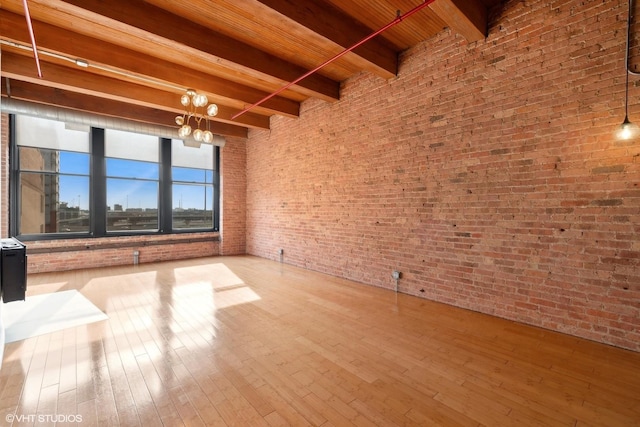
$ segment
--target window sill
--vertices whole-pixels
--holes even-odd
[[[206,242],[220,242],[220,235],[218,232],[205,232],[201,233],[191,233],[163,235],[146,235],[124,236],[78,239],[45,240],[26,242],[28,255],[81,251],[134,248],[139,248],[152,246],[184,244]]]

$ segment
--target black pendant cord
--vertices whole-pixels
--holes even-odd
[[[630,46],[631,34],[632,20],[634,15],[633,10],[634,12],[634,0],[629,0],[628,5],[627,30],[626,50],[625,63],[625,68],[627,71],[627,84],[628,82],[628,74],[640,76],[640,72],[632,71],[634,70],[629,69],[629,62]]]
[[[634,4],[634,0],[629,0],[628,3],[627,30],[626,44],[625,59],[625,117],[622,126],[630,125],[631,123],[628,117],[629,84],[629,74],[640,75],[640,73],[634,71],[629,69],[630,42],[631,36],[631,26]]]

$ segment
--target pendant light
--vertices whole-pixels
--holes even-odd
[[[187,89],[186,93],[181,96],[181,103],[185,109],[184,114],[176,116],[175,121],[179,128],[178,133],[181,138],[185,138],[192,135],[195,140],[199,142],[212,143],[214,136],[210,129],[210,118],[218,114],[218,106],[213,103],[209,104],[207,96],[203,94],[198,94],[194,89]],[[192,133],[192,127],[190,122],[193,117],[193,124],[195,128]],[[201,130],[201,125],[204,119],[204,125]]]

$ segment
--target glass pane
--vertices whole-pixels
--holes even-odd
[[[34,117],[19,115],[16,116],[16,130],[17,144],[20,146],[28,146],[60,150],[75,151],[80,152],[89,153],[89,132],[66,129],[65,123],[57,121]]]
[[[63,173],[89,175],[90,155],[83,153],[60,151],[38,148],[24,147],[20,147],[20,170],[58,172]]]
[[[37,148],[21,147],[19,148],[20,164],[19,168],[22,170],[41,171],[48,171],[55,172],[58,161],[58,151],[46,150]]]
[[[68,174],[76,174],[89,175],[90,161],[90,155],[88,154],[61,151],[60,154],[60,172]]]
[[[108,178],[107,181],[107,231],[130,230],[158,230],[158,182],[153,182],[133,180]]]
[[[172,197],[173,201],[172,226],[175,229],[204,228],[208,229],[213,227],[213,187],[210,185],[182,185],[174,184]]]
[[[89,178],[85,177],[50,174],[24,173],[20,174],[20,234],[58,233],[73,232],[88,232],[90,223],[89,200]]]
[[[209,184],[213,182],[213,171],[209,170],[197,169],[184,168],[172,167],[172,179],[174,182],[177,181],[195,183],[207,183]]]
[[[106,159],[106,174],[110,177],[120,177],[159,180],[159,166],[157,163],[153,163],[129,160],[113,159]]]
[[[159,137],[115,130],[105,129],[105,156],[108,157],[137,160],[151,162],[159,162]]]
[[[213,145],[202,143],[199,148],[185,146],[182,140],[172,139],[172,166],[185,167],[203,169],[214,170],[214,159],[215,153]]]

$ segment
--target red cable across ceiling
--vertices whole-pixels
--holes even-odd
[[[436,0],[424,0],[421,4],[415,7],[403,15],[402,16],[399,12],[396,18],[386,25],[358,42],[352,46],[344,50],[328,60],[289,83],[267,96],[232,116],[232,120],[238,117],[275,96],[309,76],[329,64],[355,49],[376,36],[399,23],[404,19],[419,11],[435,1]]]
[[[34,54],[34,57],[36,64],[39,79],[42,78],[42,74],[38,54],[37,45],[36,47],[35,37],[32,25],[32,23],[27,2],[27,0],[23,0],[23,4],[24,8],[26,21],[31,41]]]

